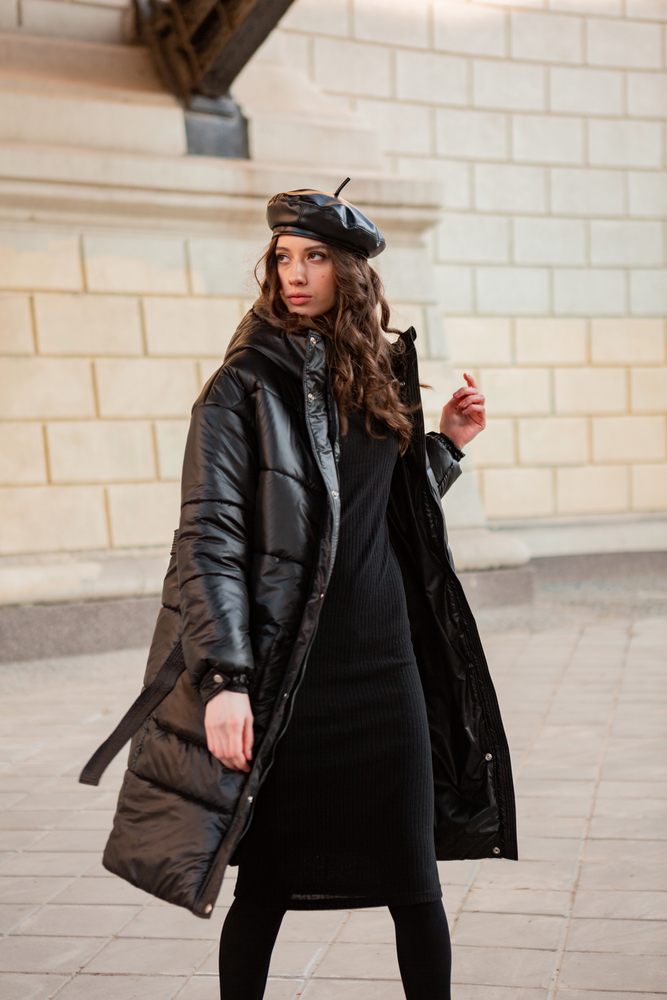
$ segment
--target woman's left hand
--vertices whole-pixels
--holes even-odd
[[[479,391],[473,378],[463,373],[468,386],[458,389],[444,407],[441,416],[439,428],[441,432],[451,439],[458,449],[462,449],[486,427],[485,405],[485,398]]]

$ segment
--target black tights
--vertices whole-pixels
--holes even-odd
[[[221,1000],[263,1000],[272,951],[285,911],[282,906],[260,905],[235,899],[224,923],[220,943],[220,976]],[[395,926],[397,953],[406,1000],[450,1000],[451,952],[447,919],[440,900],[428,903],[389,907]]]

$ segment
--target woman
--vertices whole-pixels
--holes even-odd
[[[240,864],[235,895],[219,943],[222,1000],[261,1000],[273,946],[285,910],[388,905],[394,920],[401,973],[407,1000],[449,998],[449,941],[435,858],[517,856],[508,748],[474,623],[451,565],[439,498],[459,475],[460,449],[484,427],[484,400],[470,377],[443,408],[439,434],[423,434],[413,330],[389,344],[389,312],[378,276],[367,261],[385,248],[378,228],[337,194],[298,190],[273,197],[266,213],[274,235],[264,259],[259,299],[231,341],[223,367],[212,377],[195,406],[184,464],[181,521],[149,661],[137,732],[104,864],[141,888],[208,916],[227,863]]]

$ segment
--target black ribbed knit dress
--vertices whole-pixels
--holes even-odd
[[[340,469],[341,527],[334,569],[322,607],[318,629],[286,733],[276,747],[275,761],[259,794],[250,828],[239,845],[236,896],[284,905],[288,909],[330,909],[431,902],[441,897],[433,838],[433,776],[425,703],[412,645],[401,572],[390,542],[386,514],[391,479],[398,453],[397,438],[387,429],[385,439],[375,439],[366,432],[363,414],[350,413],[348,434],[341,436]]]

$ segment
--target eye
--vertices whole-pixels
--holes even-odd
[[[276,259],[278,263],[282,263],[287,260],[289,260],[289,257],[284,253],[278,253],[280,254],[276,254]]]
[[[326,255],[321,251],[312,251],[310,255],[309,255],[311,259],[326,259]]]

